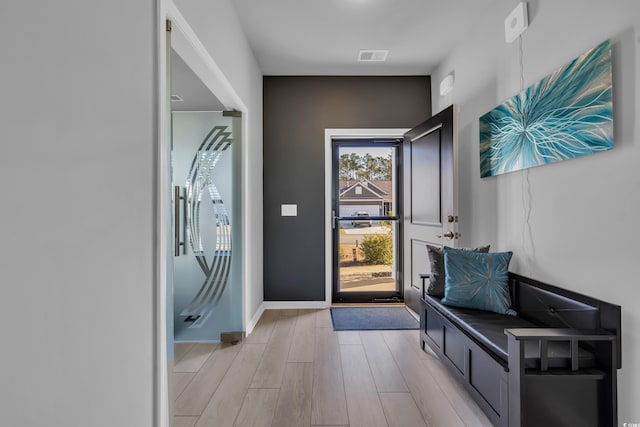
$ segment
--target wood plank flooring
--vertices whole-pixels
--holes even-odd
[[[491,426],[490,422],[456,379],[451,376],[434,354],[420,350],[418,331],[333,331],[329,310],[320,310],[267,310],[246,340],[237,346],[193,343],[176,344],[173,382],[174,400],[174,427],[207,427],[308,427],[315,426],[416,427]]]

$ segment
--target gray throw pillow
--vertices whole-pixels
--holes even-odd
[[[441,247],[431,245],[427,245],[427,250],[429,258],[431,271],[429,283],[426,293],[431,296],[440,297],[444,296],[445,279],[444,256],[443,251]],[[490,249],[490,245],[473,248],[458,248],[458,249],[476,252],[488,253]]]

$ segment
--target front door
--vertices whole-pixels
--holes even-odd
[[[418,311],[421,285],[420,275],[429,273],[429,262],[426,248],[427,244],[438,246],[456,246],[458,236],[457,191],[457,174],[455,136],[455,106],[451,106],[407,132],[404,137],[404,187],[407,191],[404,206],[404,270],[407,275],[404,281],[404,293],[405,303],[416,312]]]
[[[402,300],[402,261],[400,256],[401,238],[400,196],[401,139],[379,140],[333,140],[333,206],[333,302],[389,302]]]

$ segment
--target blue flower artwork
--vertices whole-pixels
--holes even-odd
[[[606,150],[613,148],[613,124],[611,43],[607,40],[508,100],[480,118],[480,167],[481,177],[487,177],[569,159]]]

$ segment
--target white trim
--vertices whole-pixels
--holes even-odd
[[[265,309],[264,304],[265,303],[262,303],[254,315],[251,319],[247,324],[245,331],[246,335],[248,335],[252,332],[263,313]]]
[[[199,39],[194,31],[172,0],[166,0],[167,18],[172,21],[172,47],[210,90],[226,108],[234,108],[245,113],[247,109],[240,96],[235,91],[227,78]]]
[[[167,288],[169,279],[167,275],[170,232],[166,226],[169,221],[166,210],[169,203],[168,194],[169,152],[167,144],[167,96],[167,50],[165,21],[166,17],[166,1],[161,0],[157,1],[157,55],[156,67],[157,85],[156,112],[158,145],[156,162],[158,162],[156,181],[157,200],[156,209],[156,279],[157,283],[155,291],[155,348],[154,356],[155,380],[154,389],[155,409],[154,420],[158,427],[168,427],[172,425],[172,407],[170,402],[169,381],[167,314]]]
[[[250,320],[248,291],[249,253],[250,243],[247,234],[249,219],[245,209],[248,203],[249,161],[246,141],[250,139],[249,124],[250,112],[223,72],[198,38],[196,34],[172,0],[158,0],[157,57],[158,95],[157,100],[158,167],[157,174],[158,185],[157,237],[157,266],[156,327],[156,345],[154,358],[156,366],[155,417],[158,427],[169,427],[171,423],[172,405],[169,401],[169,377],[167,354],[167,290],[172,279],[167,277],[167,255],[172,246],[170,230],[165,227],[169,221],[165,209],[171,198],[167,191],[171,184],[169,161],[169,149],[166,130],[170,113],[165,106],[165,100],[168,95],[166,88],[166,41],[165,20],[169,19],[172,23],[171,46],[227,109],[233,109],[242,112],[241,151],[241,162],[242,166],[240,187],[242,196],[242,320],[243,330],[252,330],[264,308],[259,309]]]
[[[272,309],[322,309],[330,307],[330,302],[324,301],[265,301],[263,304],[265,310]]]
[[[332,148],[331,144],[333,139],[345,138],[358,139],[391,138],[402,138],[409,128],[390,129],[357,129],[335,128],[325,128],[325,145],[324,149],[325,159],[325,258],[325,299],[323,308],[331,306],[332,298],[332,225],[333,219],[331,205],[332,178],[331,174],[332,165],[331,152]]]

